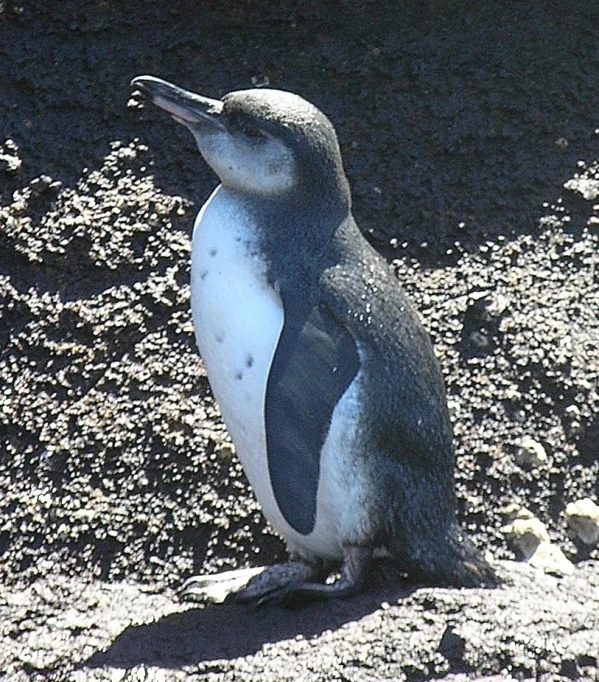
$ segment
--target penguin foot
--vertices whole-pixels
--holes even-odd
[[[246,586],[231,594],[227,597],[226,601],[232,603],[254,604],[259,607],[268,604],[283,604],[285,601],[284,597],[289,590],[291,586],[301,584],[318,584],[326,579],[329,569],[322,561],[308,562],[301,560],[293,560],[283,564],[275,564],[266,568],[259,574],[251,578]]]
[[[289,607],[297,607],[312,601],[350,597],[360,592],[363,586],[370,566],[372,555],[372,547],[349,546],[344,549],[343,560],[340,571],[340,577],[332,582],[325,582],[330,566],[309,564],[299,561],[273,566],[251,580],[249,585],[231,598],[236,602],[254,602],[257,606],[274,605]],[[253,589],[255,583],[257,590]]]
[[[183,600],[204,603],[222,603],[232,595],[243,589],[252,579],[258,577],[263,571],[268,570],[263,567],[234,570],[212,575],[203,575],[193,576],[187,579],[180,588],[179,597]]]

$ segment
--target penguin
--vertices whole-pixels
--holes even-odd
[[[221,182],[200,210],[194,225],[191,258],[191,306],[197,344],[215,398],[249,482],[269,523],[285,541],[290,561],[248,573],[249,581],[236,584],[228,598],[238,602],[269,602],[346,597],[362,591],[376,556],[389,555],[402,572],[427,583],[468,587],[496,585],[495,571],[457,525],[453,439],[442,373],[430,339],[388,264],[362,235],[352,215],[350,191],[334,126],[318,108],[296,94],[271,88],[234,91],[217,100],[198,95],[156,77],[140,75],[131,82],[148,99],[190,130],[203,157]],[[199,576],[186,582],[184,596],[201,599],[208,578]]]

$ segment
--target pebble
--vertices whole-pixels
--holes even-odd
[[[534,553],[530,558],[528,563],[536,568],[542,569],[546,573],[552,574],[561,577],[572,574],[575,570],[575,566],[569,560],[558,546],[549,542],[541,542]]]
[[[562,576],[570,575],[576,569],[559,547],[551,542],[546,526],[526,508],[514,506],[505,510],[511,522],[501,529],[506,534],[522,556],[523,560],[533,566],[553,575]]]
[[[599,507],[591,498],[584,498],[568,504],[566,508],[566,516],[569,527],[580,540],[586,544],[591,545],[596,545],[599,541]]]
[[[526,508],[521,508],[514,512],[509,512],[512,517],[511,522],[502,527],[502,531],[506,534],[521,553],[526,561],[530,560],[540,544],[550,542],[549,535],[545,525]]]
[[[545,449],[541,443],[528,436],[524,436],[516,442],[515,461],[520,466],[528,468],[536,468],[543,464],[547,461],[547,454]]]

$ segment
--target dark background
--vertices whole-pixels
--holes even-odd
[[[596,105],[599,50],[595,50],[599,9],[596,2],[522,1],[472,3],[448,0],[416,2],[181,2],[107,3],[78,1],[43,7],[30,3],[4,3],[2,34],[1,135],[15,139],[26,159],[19,178],[31,178],[42,172],[72,186],[84,168],[99,164],[114,141],[140,136],[160,159],[154,170],[160,187],[201,202],[213,182],[185,133],[152,110],[140,120],[136,111],[126,111],[130,78],[148,72],[214,97],[267,80],[271,86],[298,92],[324,110],[336,124],[353,190],[356,216],[362,227],[384,245],[394,236],[409,243],[409,249],[430,263],[456,241],[472,244],[500,234],[510,236],[533,232],[545,201],[568,178],[577,161],[598,149]],[[425,254],[418,249],[423,240],[430,244]]]

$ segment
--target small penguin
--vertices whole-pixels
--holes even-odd
[[[291,560],[263,569],[235,591],[233,599],[244,602],[344,597],[361,591],[374,555],[389,554],[404,572],[427,582],[460,586],[493,585],[496,581],[494,571],[458,526],[455,515],[454,458],[451,429],[442,375],[430,339],[386,262],[362,236],[351,213],[351,196],[334,127],[320,110],[297,95],[269,88],[231,92],[218,101],[197,95],[155,77],[141,76],[131,81],[145,96],[192,132],[202,156],[221,181],[196,217],[192,243],[191,302],[196,340],[216,400],[246,474],[268,521],[286,542]],[[201,598],[208,578],[198,577],[185,584],[185,596]],[[333,570],[340,572],[336,580],[326,582]]]

